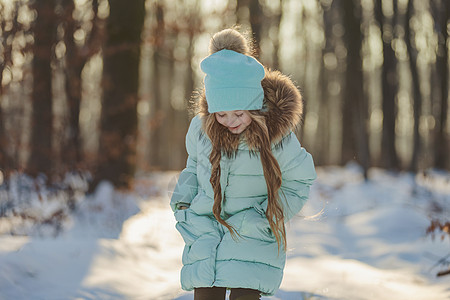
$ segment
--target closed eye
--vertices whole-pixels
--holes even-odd
[[[219,117],[222,118],[226,115],[223,114],[218,114]]]

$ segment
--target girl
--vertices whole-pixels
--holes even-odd
[[[289,78],[276,71],[267,70],[252,56],[245,38],[234,29],[226,29],[214,35],[210,43],[210,55],[201,62],[201,69],[206,75],[204,79],[204,90],[198,98],[199,113],[192,119],[186,138],[186,146],[188,154],[187,166],[181,173],[171,199],[171,206],[175,213],[176,227],[186,243],[182,258],[181,283],[183,290],[194,290],[194,300],[225,299],[226,289],[231,289],[230,299],[260,299],[260,295],[273,295],[280,286],[285,262],[286,237],[285,223],[301,210],[308,197],[310,187],[316,176],[312,157],[299,143],[293,131],[301,120],[303,108],[301,95]]]

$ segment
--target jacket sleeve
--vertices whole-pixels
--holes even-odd
[[[181,206],[189,206],[191,202],[198,192],[197,169],[197,143],[199,138],[199,134],[201,126],[201,121],[199,116],[195,116],[191,122],[186,137],[186,148],[188,155],[186,166],[180,174],[171,198],[170,205],[173,211],[176,211]]]
[[[315,170],[314,163],[311,154],[306,151],[299,143],[293,132],[291,134],[276,155],[278,161],[282,172],[282,184],[279,192],[279,196],[282,202],[284,214],[285,222],[289,221],[292,217],[299,213],[308,199],[310,188],[317,176]],[[268,201],[267,199],[261,204],[261,208],[266,212]]]

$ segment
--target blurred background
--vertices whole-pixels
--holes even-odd
[[[255,56],[266,66],[289,75],[302,92],[306,104],[303,124],[296,133],[301,143],[314,157],[318,174],[305,210],[289,224],[289,255],[285,279],[275,299],[449,299],[448,275],[450,271],[450,205],[449,42],[449,0],[70,0],[0,0],[0,299],[193,299],[193,293],[183,293],[178,282],[184,243],[175,228],[175,220],[168,203],[179,173],[186,164],[185,137],[192,114],[189,110],[191,98],[202,89],[203,75],[199,68],[200,61],[208,55],[208,42],[215,32],[237,25],[255,44]]]
[[[186,160],[184,140],[191,116],[188,108],[192,93],[202,88],[203,77],[198,64],[207,55],[209,39],[215,32],[238,24],[241,30],[255,41],[257,58],[267,67],[280,70],[292,77],[304,96],[306,107],[303,125],[297,133],[302,145],[312,153],[317,165],[344,165],[354,161],[361,166],[366,176],[368,168],[379,167],[394,171],[410,171],[414,173],[431,168],[449,170],[450,125],[448,119],[449,62],[448,58],[449,2],[445,0],[215,0],[34,0],[0,0],[0,184],[6,182],[12,173],[19,172],[35,177],[40,176],[51,183],[58,182],[68,172],[90,172],[92,189],[102,180],[109,180],[117,188],[127,187],[134,176],[157,170],[182,170]]]

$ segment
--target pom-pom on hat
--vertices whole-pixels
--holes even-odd
[[[263,104],[264,93],[261,82],[265,75],[264,67],[254,58],[231,50],[224,49],[213,54],[207,57],[201,62],[200,66],[202,70],[206,75],[204,79],[206,99],[208,106],[208,112],[211,113],[222,111],[245,110],[258,110],[262,108]]]

